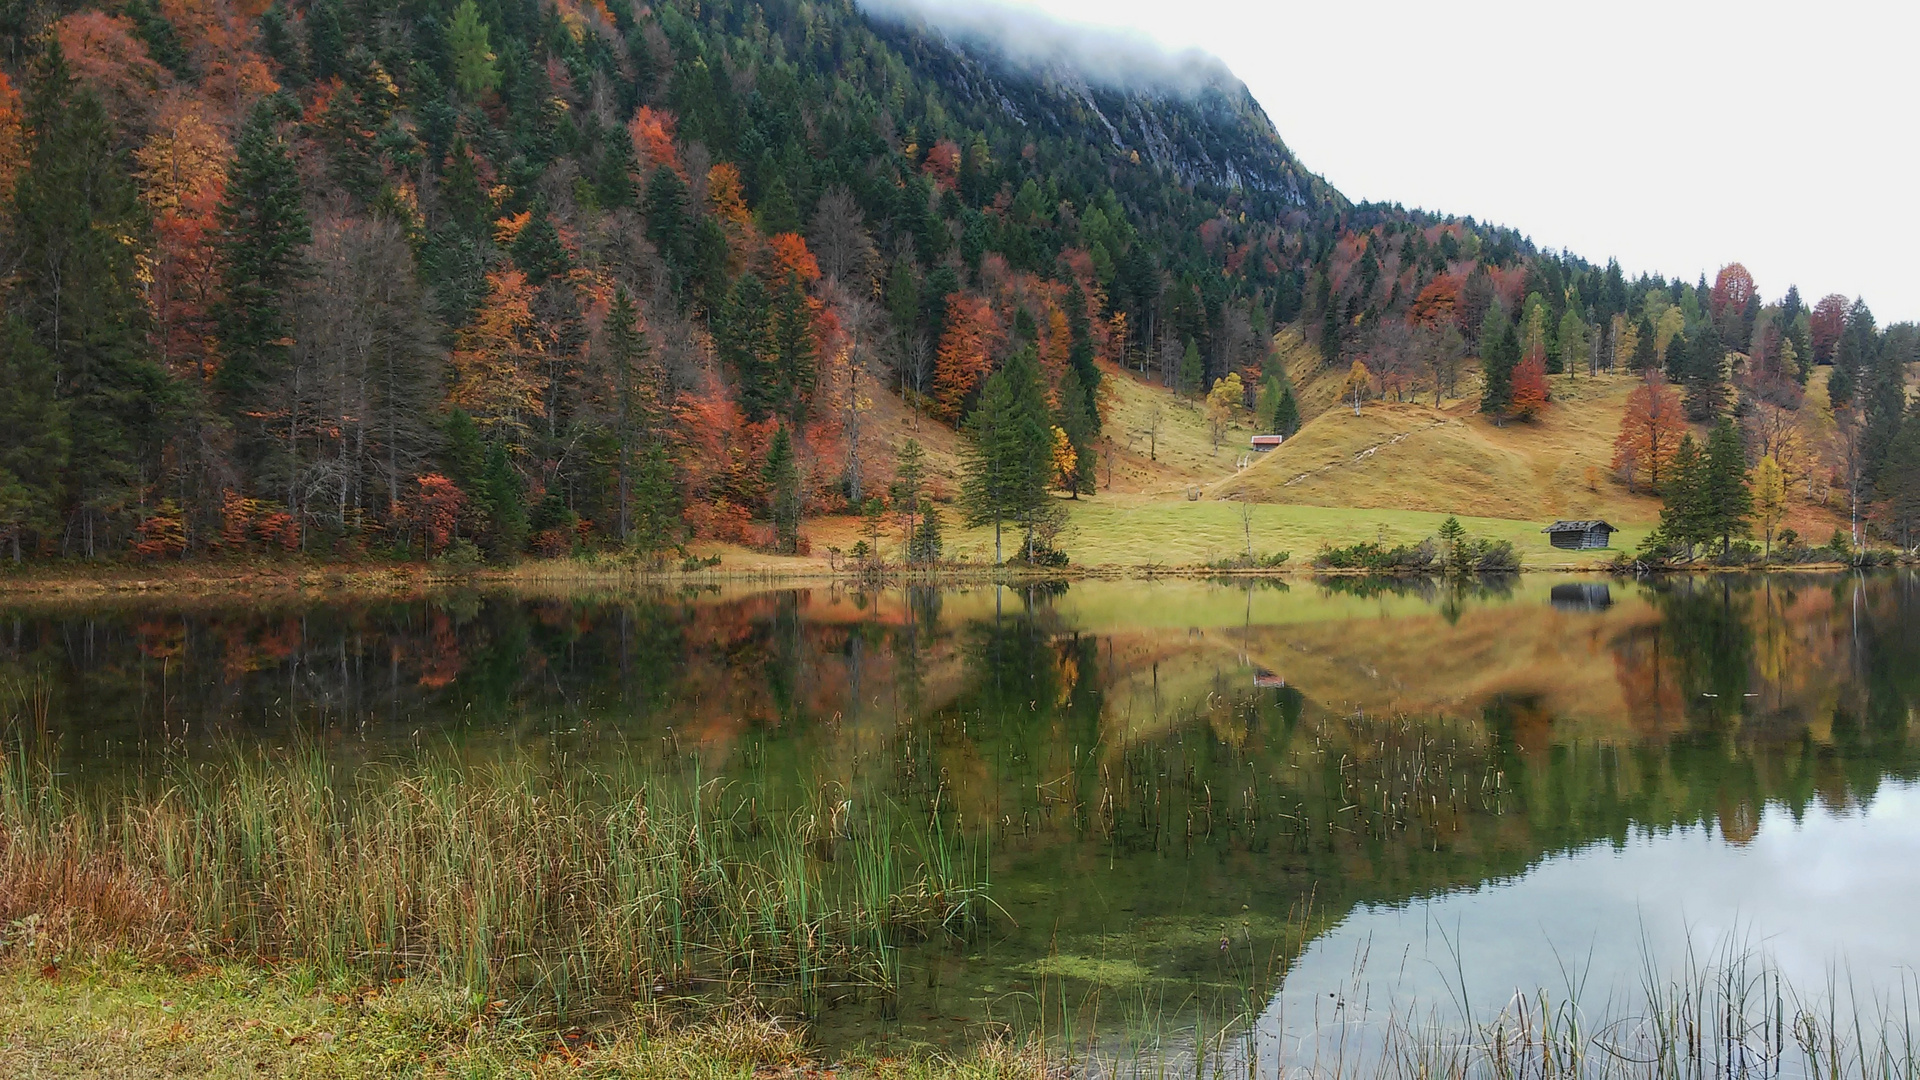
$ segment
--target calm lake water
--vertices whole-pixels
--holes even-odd
[[[1920,757],[1912,715],[1920,696],[1920,576],[1901,574],[1700,578],[1644,583],[1535,576],[1463,587],[1383,582],[1088,582],[1042,589],[710,591],[644,595],[455,593],[395,601],[193,601],[0,607],[0,679],[35,679],[52,691],[51,723],[71,772],[96,780],[254,747],[316,746],[345,764],[428,753],[562,755],[581,764],[633,758],[775,796],[831,790],[858,801],[930,794],[986,861],[996,913],[972,939],[907,950],[897,1002],[829,1001],[813,1019],[827,1044],[896,1037],[961,1042],[995,1022],[1108,1042],[1257,1016],[1264,1054],[1278,1055],[1403,1009],[1487,1016],[1534,987],[1597,1002],[1728,950],[1763,956],[1793,983],[1897,993],[1920,963]]]

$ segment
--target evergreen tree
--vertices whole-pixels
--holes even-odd
[[[1693,354],[1684,332],[1677,330],[1669,341],[1664,359],[1664,370],[1668,382],[1676,384],[1684,384],[1690,364],[1690,359]]]
[[[649,179],[645,195],[646,235],[666,265],[672,287],[684,296],[694,271],[695,242],[693,221],[689,217],[690,198],[686,185],[671,169],[663,165],[655,168]]]
[[[497,86],[499,78],[489,40],[489,30],[473,0],[463,0],[455,9],[448,33],[448,45],[451,55],[454,82],[461,95],[469,101],[477,101]]]
[[[1067,437],[1076,458],[1071,492],[1076,499],[1079,494],[1093,494],[1096,489],[1095,421],[1077,368],[1069,365],[1061,377],[1057,395],[1060,402],[1055,421]]]
[[[171,403],[163,374],[143,356],[144,308],[140,291],[138,258],[147,218],[115,143],[113,124],[96,92],[73,83],[57,41],[50,44],[27,110],[32,139],[25,168],[14,189],[15,282],[11,298],[40,355],[53,366],[55,394],[65,414],[68,470],[62,492],[63,510],[76,528],[66,534],[90,558],[106,546],[114,518],[137,502],[142,466],[158,462],[156,416]],[[45,481],[14,480],[28,485],[29,502],[44,509]],[[58,442],[56,417],[35,438],[44,447]]]
[[[55,393],[54,370],[26,324],[15,317],[0,323],[0,542],[8,546],[14,563],[22,562],[23,552],[48,543],[59,534],[63,476],[69,454],[66,405]]]
[[[302,275],[301,250],[312,238],[308,218],[302,203],[300,179],[288,146],[277,130],[276,100],[267,97],[255,104],[242,128],[218,213],[219,231],[217,243],[224,297],[217,314],[225,355],[218,377],[219,385],[238,409],[252,405],[263,384],[285,367],[291,323],[287,308],[292,289]]]
[[[1630,362],[1632,371],[1637,374],[1653,370],[1658,366],[1659,362],[1656,346],[1656,333],[1652,322],[1643,315],[1637,325],[1634,349]]]
[[[1282,377],[1280,385],[1280,395],[1273,413],[1272,432],[1290,437],[1298,431],[1301,423],[1299,408],[1290,379]]]
[[[770,300],[759,276],[750,271],[741,274],[729,292],[724,305],[710,321],[717,356],[733,373],[738,389],[738,400],[748,420],[756,423],[773,414],[782,402],[780,391],[781,376]]]
[[[653,554],[677,542],[681,517],[680,495],[675,480],[673,464],[663,443],[654,443],[646,448],[635,463],[631,485],[632,515],[626,541],[636,550],[644,554]]]
[[[1688,345],[1684,369],[1684,406],[1689,419],[1697,422],[1713,420],[1721,416],[1727,408],[1729,392],[1726,380],[1726,349],[1718,332],[1709,321],[1703,324],[1699,332]]]
[[[1878,487],[1880,502],[1876,509],[1876,518],[1880,527],[1901,547],[1910,552],[1920,549],[1920,403],[1909,412],[1889,446]]]
[[[504,444],[496,442],[489,446],[481,481],[479,494],[489,515],[488,556],[496,560],[511,561],[524,550],[528,533],[527,509],[524,497],[525,485],[520,475],[512,466]]]
[[[1484,346],[1482,355],[1483,387],[1480,409],[1483,414],[1498,417],[1503,416],[1512,403],[1513,389],[1513,373],[1520,362],[1521,348],[1518,334],[1513,325],[1501,320],[1497,338],[1489,345]]]
[[[1076,376],[1081,399],[1079,406],[1089,425],[1089,439],[1100,432],[1101,422],[1097,404],[1102,375],[1095,361],[1096,355],[1085,294],[1076,281],[1068,280],[1066,291],[1065,308],[1070,338],[1069,363]]]
[[[764,463],[762,478],[770,494],[769,514],[774,530],[775,550],[783,555],[797,552],[801,511],[800,478],[790,433],[783,425],[775,432]]]
[[[804,284],[797,274],[789,274],[776,293],[772,313],[771,331],[776,360],[777,382],[774,389],[777,400],[786,404],[789,421],[796,425],[804,425],[816,386],[818,371],[813,314]]]
[[[1668,468],[1661,492],[1663,503],[1659,525],[1648,541],[1649,546],[1670,546],[1685,550],[1691,558],[1692,549],[1714,536],[1706,501],[1705,461],[1691,434],[1684,435]]]
[[[970,526],[993,524],[995,532],[995,563],[1003,562],[1002,530],[1004,522],[1024,518],[1046,502],[1051,453],[1051,428],[1033,351],[1030,347],[1015,351],[1001,370],[988,377],[977,406],[965,424],[971,440],[965,451],[965,471],[961,499]]]
[[[1728,552],[1733,537],[1747,535],[1752,508],[1752,494],[1748,485],[1744,446],[1740,433],[1730,418],[1722,416],[1710,432],[1699,486],[1700,524],[1706,539],[1718,537],[1722,553]]]
[[[1201,389],[1204,378],[1204,367],[1195,340],[1189,337],[1186,341],[1177,376],[1179,390],[1183,393],[1194,393]]]

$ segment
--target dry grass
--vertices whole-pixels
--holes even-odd
[[[520,1013],[560,1016],[687,989],[768,988],[803,1007],[826,985],[890,986],[889,958],[900,942],[965,927],[976,895],[968,849],[947,841],[938,819],[887,804],[857,807],[830,793],[789,812],[721,787],[513,760],[482,768],[433,763],[345,772],[310,754],[234,761],[105,792],[79,792],[61,780],[51,758],[15,746],[0,767],[0,926],[25,927],[11,947],[41,958],[107,948],[154,957],[290,958],[336,974],[430,976],[482,998],[508,998]]]
[[[1554,379],[1555,401],[1538,421],[1497,426],[1478,414],[1472,401],[1454,401],[1437,410],[1428,403],[1372,402],[1356,417],[1349,408],[1330,409],[1306,424],[1294,439],[1208,491],[1214,496],[1311,505],[1420,510],[1528,520],[1604,517],[1620,525],[1657,520],[1658,500],[1628,492],[1609,475],[1614,439],[1634,380],[1622,377]]]

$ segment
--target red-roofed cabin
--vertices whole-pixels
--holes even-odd
[[[1284,437],[1280,435],[1255,435],[1251,437],[1251,447],[1255,452],[1263,453],[1278,447],[1282,444]]]

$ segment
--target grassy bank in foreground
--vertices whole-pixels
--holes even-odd
[[[428,979],[369,985],[299,966],[273,969],[244,964],[159,966],[111,956],[74,965],[0,964],[0,1076],[61,1079],[108,1076],[119,1078],[374,1077],[548,1078],[560,1076],[722,1080],[822,1074],[801,1029],[744,1011],[697,1006],[643,1008],[589,1030],[530,1025],[496,1010],[472,1008],[463,992]],[[832,1066],[835,1074],[877,1080],[1035,1080],[1047,1074],[1038,1053],[988,1041],[970,1056],[851,1057]]]

